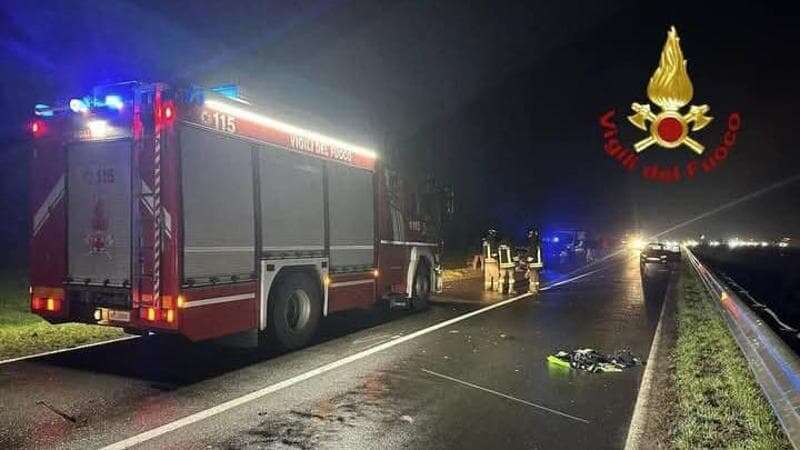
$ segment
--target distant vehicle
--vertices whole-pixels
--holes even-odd
[[[680,245],[678,242],[670,241],[665,243],[664,244],[665,248],[669,251],[677,255],[678,259],[680,259]]]
[[[586,262],[587,258],[587,238],[588,234],[585,230],[571,229],[559,229],[550,233],[550,235],[542,239],[542,246],[545,262],[551,265],[567,264],[579,262]]]
[[[680,253],[671,248],[665,244],[656,242],[645,245],[640,254],[640,266],[643,271],[649,265],[653,265],[668,268],[669,264],[680,259]]]
[[[452,195],[436,206],[429,192],[417,192],[384,165],[374,152],[269,118],[229,89],[174,88],[164,83],[128,83],[96,87],[92,94],[54,108],[38,104],[32,124],[31,199],[32,206],[31,267],[31,310],[51,322],[80,322],[122,327],[131,333],[177,333],[195,341],[256,329],[287,349],[306,345],[323,317],[334,312],[371,306],[383,298],[396,307],[424,307],[430,293],[440,287],[438,228],[434,220],[452,210]]]

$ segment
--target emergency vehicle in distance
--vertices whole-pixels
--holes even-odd
[[[126,83],[96,87],[90,96],[74,99],[60,109],[37,104],[31,128],[33,145],[31,171],[31,310],[52,323],[81,322],[122,327],[131,333],[177,333],[195,341],[256,329],[286,349],[307,345],[323,316],[339,311],[368,307],[383,299],[405,307],[424,308],[431,292],[440,289],[438,236],[434,236],[431,214],[421,211],[419,197],[382,164],[375,152],[266,117],[239,96],[234,85],[221,89],[175,88],[163,83]]]

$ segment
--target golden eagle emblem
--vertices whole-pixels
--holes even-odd
[[[655,144],[665,148],[675,148],[684,144],[698,154],[703,154],[704,146],[689,136],[689,127],[691,123],[691,131],[698,131],[710,123],[713,118],[705,115],[710,109],[708,105],[691,106],[686,114],[681,114],[680,109],[690,102],[693,96],[693,87],[687,71],[687,64],[679,44],[680,39],[674,26],[667,32],[667,39],[661,53],[659,64],[649,81],[647,92],[649,99],[663,110],[657,114],[652,111],[649,104],[632,103],[632,109],[635,114],[628,116],[628,120],[638,128],[647,131],[649,126],[650,136],[634,144],[634,149],[638,153]]]

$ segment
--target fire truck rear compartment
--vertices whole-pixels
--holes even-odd
[[[131,269],[131,189],[130,158],[131,143],[128,139],[115,141],[85,142],[72,145],[68,149],[67,202],[67,246],[68,264],[67,283],[109,287],[130,287]]]

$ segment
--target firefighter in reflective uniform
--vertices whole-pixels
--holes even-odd
[[[522,275],[527,281],[527,273],[519,274],[518,259],[512,255],[512,247],[506,243],[502,242],[496,230],[490,229],[484,238],[482,248],[484,283],[484,289],[505,293],[513,294],[521,291],[518,281]],[[524,289],[529,289],[526,285]],[[527,266],[524,271],[527,272]]]
[[[540,283],[540,271],[543,267],[543,263],[541,249],[541,240],[539,231],[535,228],[533,228],[528,231],[527,238],[527,263],[529,271],[529,275],[530,291],[533,292],[539,289]]]
[[[482,266],[484,277],[484,290],[495,290],[499,283],[500,277],[498,250],[499,240],[496,229],[489,229],[482,241]]]

